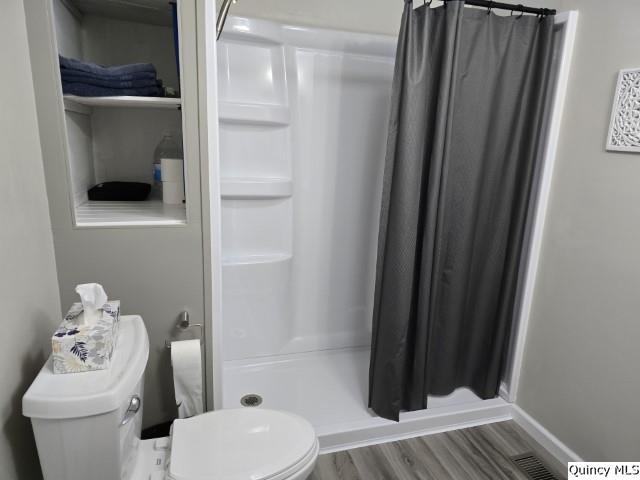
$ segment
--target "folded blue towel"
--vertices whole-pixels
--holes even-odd
[[[152,72],[138,72],[130,74],[116,75],[104,76],[106,75],[95,75],[77,70],[67,69],[61,69],[61,74],[62,78],[72,78],[74,81],[91,83],[91,81],[110,81],[123,82],[144,80],[151,81],[156,81],[156,74]]]
[[[157,86],[150,87],[130,88],[109,88],[81,83],[68,83],[63,81],[62,84],[63,93],[81,96],[151,96],[160,97],[164,96],[163,89]]]
[[[63,82],[68,83],[80,83],[102,87],[111,88],[134,88],[147,87],[162,86],[162,82],[154,77],[152,78],[135,79],[127,81],[102,78],[90,75],[80,75],[63,70],[61,76]]]
[[[107,77],[132,74],[142,72],[150,72],[156,75],[156,70],[152,63],[139,63],[126,65],[107,67],[88,62],[84,62],[77,60],[64,57],[59,54],[59,61],[61,69],[65,69],[83,72],[102,77]]]

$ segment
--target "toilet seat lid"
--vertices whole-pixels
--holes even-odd
[[[170,478],[177,480],[265,480],[271,478],[301,462],[314,449],[316,442],[316,435],[310,423],[301,417],[290,413],[257,408],[243,408],[221,410],[200,415],[187,419],[178,419],[173,423],[170,468]]]

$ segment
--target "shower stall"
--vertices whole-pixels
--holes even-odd
[[[216,50],[219,131],[220,255],[221,280],[218,285],[221,315],[212,317],[214,408],[238,408],[245,396],[264,407],[295,412],[313,422],[325,450],[422,431],[443,429],[452,424],[470,425],[508,418],[517,380],[550,181],[575,24],[574,14],[561,14],[557,16],[554,92],[549,101],[545,136],[544,167],[538,183],[536,208],[531,212],[530,233],[521,281],[518,324],[512,337],[511,358],[498,399],[481,400],[468,389],[459,389],[449,396],[429,398],[429,410],[401,414],[400,423],[381,419],[367,408],[368,375],[380,207],[396,37],[292,26],[261,20],[229,16]]]
[[[366,409],[367,347],[370,341],[377,231],[388,114],[394,59],[395,40],[390,37],[284,26],[266,21],[229,18],[218,46],[219,129],[222,212],[222,300],[223,408],[238,406],[243,395],[260,394],[264,406],[297,412],[313,421],[318,429],[368,416]]]

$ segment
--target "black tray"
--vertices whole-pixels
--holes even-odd
[[[132,182],[106,182],[93,186],[88,192],[88,198],[92,201],[143,201],[147,199],[151,190],[151,185],[146,183]]]

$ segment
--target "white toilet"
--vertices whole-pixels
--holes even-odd
[[[53,374],[50,358],[23,397],[23,414],[31,418],[44,478],[51,480],[304,480],[312,472],[318,453],[318,441],[312,426],[305,419],[290,413],[250,407],[215,411],[173,422],[171,437],[149,440],[140,440],[143,399],[143,381],[149,350],[147,333],[141,317],[123,315],[111,369],[73,374]]]

